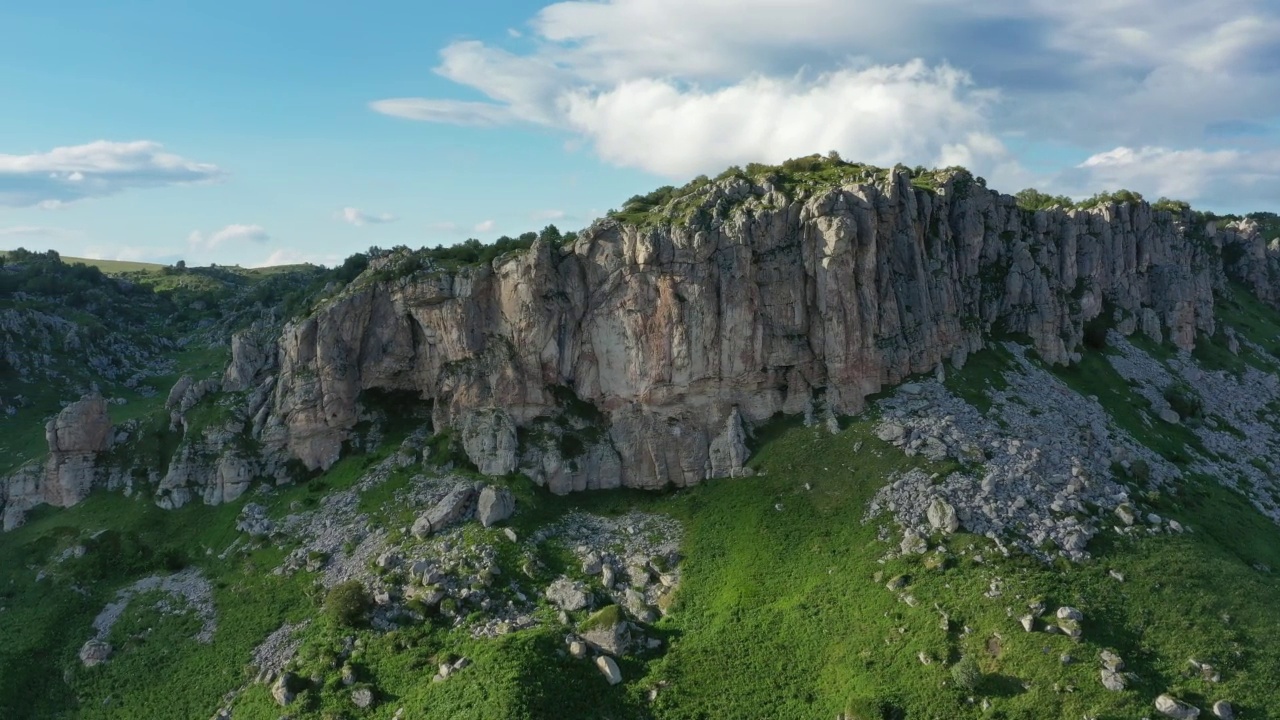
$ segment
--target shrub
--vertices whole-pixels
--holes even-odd
[[[974,691],[983,677],[977,662],[969,656],[963,656],[951,669],[951,675],[958,688],[968,691]]]
[[[848,720],[882,720],[885,716],[884,708],[880,702],[872,699],[862,698],[853,698],[847,703],[843,715]]]
[[[1071,208],[1074,204],[1070,198],[1065,196],[1053,196],[1033,188],[1028,188],[1016,193],[1015,198],[1018,207],[1026,211],[1033,212],[1050,208],[1056,206],[1060,206],[1064,208]]]
[[[333,587],[326,597],[324,604],[324,612],[337,625],[347,627],[355,627],[362,623],[370,603],[369,598],[362,583],[356,580],[350,580]]]
[[[1187,385],[1180,383],[1175,383],[1165,389],[1164,396],[1174,411],[1183,419],[1197,418],[1201,416],[1203,409],[1202,403],[1198,395]]]

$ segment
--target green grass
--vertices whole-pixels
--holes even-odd
[[[250,684],[235,704],[236,719],[390,718],[401,706],[411,718],[654,718],[658,720],[831,717],[850,712],[885,718],[1115,719],[1149,716],[1154,696],[1168,691],[1206,710],[1215,699],[1229,698],[1243,717],[1264,717],[1275,702],[1274,677],[1280,677],[1280,609],[1272,600],[1279,592],[1280,530],[1239,494],[1205,477],[1191,476],[1170,491],[1144,496],[1150,508],[1193,529],[1192,534],[1124,539],[1104,530],[1091,544],[1092,562],[1045,565],[1021,555],[1003,558],[984,537],[930,538],[948,553],[881,560],[896,543],[877,540],[880,522],[862,523],[868,501],[894,473],[917,467],[942,474],[958,469],[954,463],[928,465],[874,438],[874,414],[844,419],[837,435],[784,418],[755,430],[754,477],[716,481],[674,492],[617,491],[555,497],[518,476],[485,480],[513,488],[519,512],[507,524],[523,539],[574,510],[616,516],[636,509],[673,515],[684,527],[682,578],[671,613],[645,632],[664,641],[663,650],[621,658],[625,684],[609,687],[592,664],[564,653],[563,628],[550,624],[491,640],[475,640],[440,616],[391,632],[339,628],[320,614],[320,597],[306,572],[287,578],[269,574],[288,550],[267,546],[216,558],[238,536],[232,526],[241,506],[251,499],[278,517],[298,502],[313,507],[325,493],[352,487],[373,464],[391,455],[418,418],[397,423],[378,452],[350,456],[308,482],[214,509],[197,505],[166,513],[144,501],[101,492],[70,511],[36,511],[27,526],[0,538],[0,718],[74,718],[209,717],[226,692],[242,687],[250,650],[283,622],[315,618],[306,631],[297,674],[322,678],[285,711],[274,704],[265,685]],[[138,578],[185,564],[198,565],[214,583],[219,629],[211,646],[191,641],[195,619],[159,615],[140,597],[113,631],[117,656],[101,668],[81,669],[74,653],[91,634],[89,622],[118,589]],[[1089,352],[1078,367],[1052,369],[1070,388],[1097,397],[1116,425],[1176,463],[1201,446],[1189,428],[1148,421],[1146,405],[1100,353]],[[541,567],[524,589],[537,591],[558,574],[581,575],[572,556],[561,543],[514,544],[494,529],[470,525],[462,533],[465,542],[493,544],[502,573],[492,590],[498,598],[530,557]],[[947,386],[982,409],[1012,363],[1008,351],[998,347],[973,355],[963,371],[949,373]],[[420,469],[411,465],[361,495],[359,507],[396,534],[416,513],[396,499]],[[1016,620],[1033,597],[1084,611],[1083,639],[1022,631]],[[376,708],[358,712],[338,678],[333,652],[350,633],[362,646],[351,662],[360,683],[376,688]],[[1097,657],[1101,649],[1117,650],[1136,677],[1127,691],[1112,694],[1099,684]],[[950,667],[963,656],[975,659],[983,675],[972,693],[955,687]],[[430,682],[438,664],[465,655],[473,664],[441,684]],[[1192,657],[1220,668],[1223,683],[1213,685],[1187,671]],[[83,559],[52,563],[58,552],[77,543],[92,547]],[[184,362],[214,372],[219,358],[197,352]],[[1000,598],[983,597],[996,576],[1005,584]],[[898,593],[884,586],[897,575],[908,582]],[[986,714],[971,696],[994,704]]]

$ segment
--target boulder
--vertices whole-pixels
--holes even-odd
[[[295,681],[295,677],[290,673],[283,673],[272,686],[271,690],[271,694],[278,705],[282,707],[287,706],[293,702],[295,698],[295,694],[291,689],[291,684]]]
[[[554,581],[545,591],[545,595],[550,602],[565,611],[572,612],[584,609],[590,604],[590,596],[582,583],[562,577]]]
[[[373,705],[374,701],[374,696],[371,688],[358,688],[352,691],[351,698],[354,705],[359,708],[363,709],[367,709]]]
[[[1155,699],[1155,709],[1164,716],[1178,720],[1193,720],[1199,717],[1201,710],[1181,701],[1168,694],[1162,694]]]
[[[515,511],[515,499],[513,493],[506,487],[486,486],[480,493],[478,502],[477,517],[483,527],[487,528],[510,517]]]
[[[602,655],[596,658],[596,663],[597,667],[606,678],[610,685],[615,685],[622,682],[622,675],[615,661],[610,657],[606,655]]]
[[[419,517],[411,527],[412,534],[420,539],[425,537],[465,518],[472,508],[472,502],[476,494],[475,487],[468,483],[460,483],[430,510]]]
[[[935,498],[929,505],[926,512],[929,523],[933,530],[947,534],[955,533],[961,526],[955,509],[951,504],[940,498]]]
[[[1224,700],[1219,700],[1212,705],[1212,712],[1215,718],[1219,720],[1235,720],[1234,710],[1230,703]]]
[[[1058,608],[1056,612],[1056,617],[1060,620],[1070,620],[1079,622],[1084,619],[1083,615],[1078,609],[1071,607],[1066,606]]]
[[[1126,681],[1123,675],[1111,669],[1104,668],[1100,671],[1102,685],[1108,690],[1117,692],[1125,690],[1126,686]]]
[[[1109,650],[1105,650],[1100,653],[1100,660],[1104,668],[1115,671],[1119,671],[1124,669],[1124,662],[1117,654]]]
[[[902,425],[896,423],[888,422],[879,426],[876,430],[876,436],[882,441],[895,444],[901,442],[904,438],[906,431]]]
[[[108,661],[114,649],[107,643],[103,641],[95,639],[91,639],[85,643],[79,651],[78,655],[80,660],[85,667],[93,667]]]
[[[619,656],[625,655],[630,647],[630,638],[626,621],[621,609],[616,605],[609,605],[595,612],[583,622],[579,628],[580,635],[587,644],[599,651],[610,655]]]
[[[924,554],[928,549],[927,541],[914,531],[907,530],[901,542],[900,548],[903,554]]]

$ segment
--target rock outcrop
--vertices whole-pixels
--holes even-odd
[[[62,508],[74,505],[88,495],[94,481],[96,456],[110,447],[112,439],[112,425],[107,409],[107,402],[99,395],[93,395],[66,406],[46,427],[46,439],[49,449],[49,457],[46,467],[46,476],[42,491],[45,502]]]
[[[1276,255],[1241,225],[1218,231],[1189,212],[1180,216],[1142,204],[1105,204],[1089,210],[1023,212],[1011,197],[988,191],[965,172],[955,172],[935,191],[921,190],[901,168],[879,185],[855,184],[786,197],[776,186],[730,177],[686,197],[694,218],[640,227],[605,219],[587,228],[569,248],[539,241],[529,250],[500,257],[489,266],[449,270],[432,268],[410,255],[390,256],[306,319],[287,326],[279,340],[279,375],[261,435],[263,443],[314,468],[331,466],[358,419],[360,393],[370,389],[409,392],[432,402],[435,426],[459,428],[468,454],[485,473],[502,474],[520,468],[558,491],[620,486],[652,488],[735,474],[745,460],[745,429],[779,412],[801,412],[817,403],[829,414],[857,412],[871,393],[980,349],[992,328],[1028,335],[1042,359],[1070,363],[1081,349],[1084,324],[1105,311],[1124,324],[1190,349],[1198,333],[1214,332],[1213,291],[1226,283],[1223,246],[1248,248],[1231,254],[1233,273],[1272,293],[1265,271]],[[516,443],[516,430],[561,412],[554,390],[565,388],[603,413],[607,433],[571,457],[543,442]]]

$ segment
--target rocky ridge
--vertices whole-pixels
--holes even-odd
[[[948,362],[958,368],[997,331],[1024,334],[1040,357],[1053,364],[1078,360],[1086,323],[1102,315],[1125,334],[1140,331],[1186,350],[1215,329],[1214,294],[1235,280],[1265,300],[1275,298],[1273,267],[1280,256],[1247,220],[1220,229],[1191,212],[1173,213],[1139,203],[1029,213],[960,170],[944,172],[936,189],[916,187],[906,169],[896,168],[884,179],[789,191],[778,178],[731,176],[691,190],[657,212],[653,223],[597,222],[564,247],[543,241],[479,267],[430,266],[403,252],[380,258],[357,280],[275,335],[263,327],[233,337],[231,362],[209,401],[230,408],[225,421],[188,433],[158,487],[158,503],[173,508],[197,498],[212,504],[236,498],[258,477],[288,482],[293,461],[312,471],[331,467],[368,417],[363,401],[369,391],[400,393],[430,404],[435,433],[453,432],[473,464],[489,475],[521,471],[557,493],[616,487],[656,488],[742,474],[749,428],[777,413],[838,415],[861,411],[869,395]],[[30,488],[29,478],[8,481],[6,497],[44,497],[46,491],[15,493],[12,487]],[[6,501],[6,515],[15,525],[30,503]],[[175,425],[186,429],[181,408],[195,383],[177,394]]]

